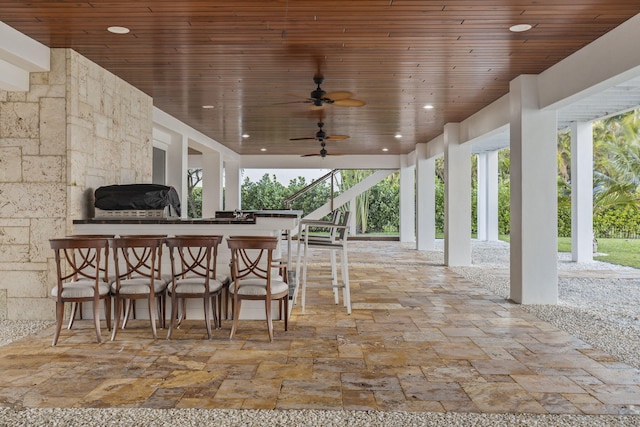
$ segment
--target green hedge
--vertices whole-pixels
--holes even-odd
[[[598,238],[636,238],[640,237],[640,211],[636,208],[632,206],[625,206],[623,207],[611,207],[595,214],[593,219],[594,235]]]

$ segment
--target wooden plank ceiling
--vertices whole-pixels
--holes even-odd
[[[416,143],[429,141],[441,133],[445,122],[459,122],[508,92],[509,81],[521,74],[539,73],[640,12],[640,1],[625,0],[359,0],[234,0],[224,1],[128,0],[88,1],[17,0],[0,2],[0,20],[50,47],[70,47],[152,96],[156,106],[240,154],[279,154],[307,154],[319,152],[319,141],[289,139],[315,136],[320,118],[328,135],[349,135],[348,139],[327,142],[328,152],[336,154],[398,154],[412,152]],[[367,102],[363,107],[326,106],[312,111],[307,101],[315,87],[314,75],[323,75],[322,89],[327,92],[350,91],[353,98]],[[123,35],[108,33],[107,26],[126,26],[131,32]],[[509,32],[509,26],[526,23],[534,28],[522,33]]]

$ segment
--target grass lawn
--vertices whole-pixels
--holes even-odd
[[[604,256],[595,256],[594,259],[599,261],[608,262],[613,264],[627,266],[640,269],[640,239],[616,239],[602,238],[598,240],[598,253],[607,254]],[[558,252],[571,252],[571,237],[558,237]],[[500,235],[499,239],[506,242],[510,241],[510,235]],[[436,233],[436,238],[442,239],[444,237],[443,233]],[[477,238],[474,233],[471,238]]]
[[[596,260],[640,269],[640,240],[636,239],[623,239],[601,238],[598,241],[598,252],[607,256],[595,256],[594,259]],[[558,237],[558,252],[571,252],[571,238],[567,237]]]

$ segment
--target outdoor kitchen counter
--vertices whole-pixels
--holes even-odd
[[[298,210],[256,210],[239,212],[247,218],[235,218],[236,211],[218,211],[215,218],[191,219],[166,219],[156,218],[150,219],[98,218],[77,220],[73,220],[73,233],[78,234],[112,234],[118,236],[124,235],[153,234],[170,235],[222,235],[226,237],[233,235],[269,235],[281,237],[283,232],[287,230],[287,255],[291,254],[291,231],[298,227],[302,213]],[[220,261],[225,262],[228,255],[228,249],[225,241],[220,246]],[[289,256],[287,262],[290,272],[291,270],[291,261]],[[275,256],[281,256],[280,249]]]
[[[216,218],[190,219],[145,219],[107,218],[81,219],[73,221],[73,234],[104,234],[120,236],[125,235],[222,235],[226,238],[231,235],[239,235],[276,236],[282,239],[283,231],[287,231],[286,250],[286,258],[289,273],[295,270],[291,267],[291,231],[298,227],[303,211],[289,210],[257,210],[237,212],[248,216],[244,219],[236,219],[234,211],[226,211],[216,212]],[[241,318],[264,318],[264,305],[255,304],[255,308],[248,300],[242,307]],[[218,254],[218,266],[228,268],[230,255],[226,240],[220,244]],[[280,244],[274,256],[283,259],[283,248]],[[191,318],[198,318],[202,309],[198,307],[192,314],[189,309]],[[297,294],[297,280],[292,277],[293,295]],[[164,271],[170,271],[170,265],[162,265]],[[169,257],[163,257],[163,264],[168,262]]]

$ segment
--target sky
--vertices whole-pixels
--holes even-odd
[[[307,184],[331,171],[328,169],[243,169],[242,178],[243,183],[246,176],[253,182],[257,182],[263,177],[265,173],[269,174],[270,176],[275,174],[277,181],[286,187],[289,185],[290,180],[295,179],[300,176],[304,176]]]

